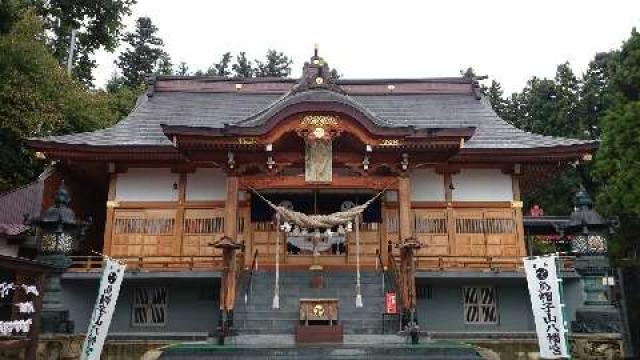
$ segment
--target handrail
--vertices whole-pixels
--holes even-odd
[[[446,270],[492,270],[515,271],[523,270],[523,266],[522,257],[516,256],[466,256],[444,255],[415,255],[414,256],[418,270],[426,271],[431,270],[445,271]],[[561,256],[564,271],[574,271],[574,256]]]
[[[182,271],[186,269],[191,270],[203,270],[220,269],[222,266],[222,255],[213,255],[211,256],[136,256],[118,257],[117,259],[123,261],[127,264],[127,270],[135,269],[140,270],[146,269],[151,270],[157,270]],[[78,272],[86,272],[99,271],[102,267],[103,256],[70,256],[72,263],[68,270]]]
[[[257,261],[259,252],[258,249],[255,249],[251,265],[249,269],[248,275],[247,282],[245,286],[245,306],[247,302],[250,294],[250,293],[253,276],[253,275],[257,270],[257,265],[258,265]]]
[[[403,291],[402,286],[405,286],[401,282],[400,271],[398,268],[396,260],[391,251],[388,255],[389,257],[389,267],[394,286],[396,290],[396,296],[397,300],[396,302],[398,305],[399,313],[402,313],[403,295]]]
[[[384,261],[382,257],[381,251],[378,249],[376,249],[376,254],[377,260],[381,267],[381,271],[383,276],[383,292],[387,291],[386,290],[384,285],[386,280],[386,282],[392,289],[394,284],[392,279],[389,278],[388,268]]]

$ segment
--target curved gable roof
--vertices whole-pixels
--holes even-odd
[[[165,151],[174,151],[171,142],[163,133],[162,125],[217,129],[232,128],[248,128],[262,126],[286,111],[302,104],[309,110],[326,110],[328,105],[358,114],[369,123],[380,128],[412,127],[417,129],[476,128],[474,136],[465,143],[465,150],[511,149],[515,151],[537,149],[572,147],[581,145],[595,147],[595,142],[533,134],[516,128],[497,116],[486,99],[476,94],[473,81],[461,78],[386,80],[340,80],[331,86],[340,86],[344,91],[339,92],[328,88],[310,88],[294,91],[295,81],[276,81],[272,83],[264,79],[217,79],[186,77],[162,77],[156,80],[153,91],[142,97],[138,105],[127,117],[111,128],[91,132],[31,139],[30,145],[35,148],[47,149],[55,146],[98,149],[151,148],[165,147]]]

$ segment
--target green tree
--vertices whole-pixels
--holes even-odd
[[[131,14],[131,8],[137,0],[87,0],[83,1],[71,0],[22,0],[24,6],[35,6],[37,14],[43,19],[49,44],[55,57],[61,64],[66,63],[72,30],[76,30],[76,47],[73,62],[73,71],[77,78],[85,84],[90,85],[93,79],[92,72],[96,66],[95,61],[90,59],[97,50],[102,49],[109,51],[114,51],[118,45],[121,31],[124,27],[123,18]]]
[[[227,52],[222,55],[220,62],[219,62],[213,65],[213,66],[215,70],[215,75],[218,76],[223,77],[227,77],[231,75],[230,63],[231,63],[231,52]]]
[[[255,71],[253,67],[252,61],[248,60],[245,52],[240,52],[236,57],[236,62],[231,66],[235,76],[241,78],[249,78],[253,77]]]
[[[265,62],[255,59],[256,67],[255,75],[258,77],[288,77],[291,73],[291,66],[293,61],[282,52],[271,49],[267,51]]]
[[[582,79],[582,85],[580,89],[580,101],[578,105],[578,117],[581,122],[580,127],[585,130],[585,135],[594,140],[600,138],[600,122],[606,111],[611,105],[611,101],[609,93],[609,84],[611,63],[614,53],[598,53],[590,63]]]
[[[189,68],[186,62],[183,61],[179,64],[178,69],[175,75],[186,76],[190,74]]]
[[[476,78],[476,74],[473,68],[472,67],[468,67],[468,68],[464,70],[460,70],[460,74],[463,78],[468,79],[474,79]]]
[[[554,79],[542,79],[534,76],[527,82],[527,86],[520,92],[515,93],[505,99],[502,95],[502,90],[498,84],[494,82],[484,92],[498,115],[513,125],[524,130],[551,136],[590,138],[591,123],[598,122],[599,114],[589,110],[589,106],[583,103],[583,96],[587,93],[594,96],[595,89],[584,85],[590,81],[590,74],[595,76],[596,64],[602,66],[597,56],[592,63],[592,71],[586,73],[581,79],[577,78],[568,63],[558,65]],[[555,177],[549,181],[538,185],[533,191],[523,195],[526,208],[537,203],[544,208],[547,215],[558,215],[567,214],[572,211],[572,196],[583,183],[592,194],[597,190],[591,179],[591,166],[582,164]],[[608,74],[604,73],[599,81],[605,81]],[[602,93],[604,89],[600,88],[600,97],[605,97]],[[586,120],[587,116],[593,119]]]
[[[124,78],[125,85],[133,89],[138,87],[145,82],[145,76],[155,72],[161,59],[168,57],[163,49],[164,42],[157,35],[158,29],[148,17],[139,17],[136,22],[135,31],[125,34],[122,40],[128,44],[128,48],[118,56],[117,64],[121,71]]]
[[[171,59],[171,57],[166,53],[165,53],[160,57],[158,65],[156,70],[158,74],[163,75],[171,75],[174,73],[173,70],[173,65]]]
[[[506,117],[508,117],[507,110],[508,103],[504,98],[504,93],[500,83],[496,80],[492,80],[489,87],[484,88],[483,92],[488,99],[492,106],[495,112],[502,118],[506,120]]]
[[[640,34],[634,28],[629,39],[624,42],[620,50],[612,55],[609,66],[610,74],[609,88],[611,106],[601,121],[602,141],[596,157],[595,176],[600,183],[600,191],[598,195],[598,207],[607,214],[620,216],[622,227],[615,239],[614,250],[621,256],[637,256],[640,248],[636,237],[640,229]]]
[[[20,16],[23,11],[24,7],[22,0],[4,0],[0,2],[0,35],[8,33],[16,22],[20,19]]]
[[[122,114],[115,110],[124,102],[123,98],[113,98],[104,91],[87,91],[83,84],[69,77],[45,44],[45,32],[35,13],[27,11],[21,20],[15,23],[9,33],[0,36],[0,106],[0,191],[8,190],[33,178],[41,168],[41,164],[24,147],[24,138],[52,135],[93,130],[111,125],[117,121]]]

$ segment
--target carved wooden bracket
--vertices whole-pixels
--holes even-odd
[[[321,140],[330,141],[341,134],[345,130],[341,125],[339,117],[332,115],[304,115],[300,121],[295,130],[298,135],[311,142]]]

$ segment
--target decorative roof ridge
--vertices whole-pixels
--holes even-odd
[[[250,78],[242,77],[226,77],[210,76],[188,75],[183,76],[177,75],[155,75],[149,82],[168,81],[183,81],[194,80],[202,82],[230,82],[243,84],[258,83],[298,83],[300,78],[255,77]],[[448,77],[427,77],[405,78],[339,78],[334,80],[337,85],[369,85],[393,83],[444,83],[471,84],[473,80],[465,77]],[[475,80],[485,80],[488,76],[479,76]]]

